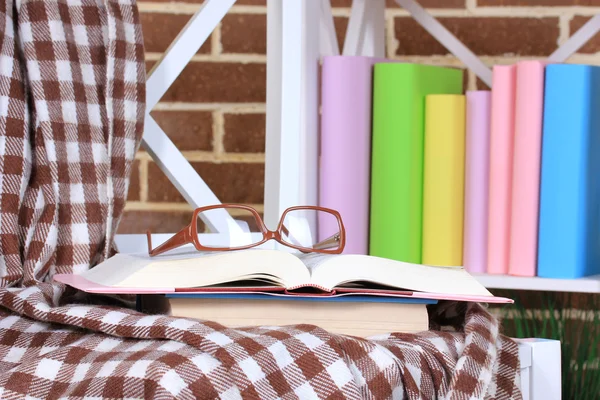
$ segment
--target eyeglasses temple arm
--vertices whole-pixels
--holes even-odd
[[[148,254],[151,256],[155,256],[157,255],[189,243],[191,238],[189,234],[189,226],[180,231],[163,243],[154,249],[152,249],[152,242],[150,230],[146,232],[148,244]]]
[[[340,233],[337,233],[319,242],[312,246],[313,249],[325,249],[339,245],[340,239]],[[282,225],[282,231],[295,245],[301,245],[290,235],[289,231],[285,225]]]
[[[314,245],[313,246],[314,249],[325,249],[336,246],[337,244],[339,247],[340,239],[340,233],[337,233],[319,242]]]

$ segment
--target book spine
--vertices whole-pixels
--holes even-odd
[[[514,119],[515,87],[516,81],[515,66],[493,66],[493,78],[490,135],[490,152],[488,226],[487,272],[491,274],[506,274],[508,270],[509,238],[510,226],[510,211],[512,176],[514,131]]]
[[[324,58],[322,70],[322,112],[321,123],[319,205],[334,209],[341,213],[346,230],[346,244],[344,253],[361,254],[368,254],[370,172],[371,162],[371,125],[373,58],[349,56],[330,56]],[[337,228],[335,219],[323,217],[318,222],[320,240],[329,237]]]
[[[422,264],[440,266],[458,266],[463,264],[463,234],[465,135],[465,95],[460,95],[426,95],[425,123],[424,195],[423,199],[423,239]]]
[[[548,65],[546,74],[540,194],[540,212],[538,250],[538,276],[551,278],[573,279],[600,273],[600,231],[599,227],[600,215],[600,156],[600,117],[598,113],[600,90],[600,70],[596,67],[577,65]]]
[[[369,255],[408,262],[421,263],[421,198],[422,188],[417,192],[411,190],[417,180],[422,184],[422,146],[417,137],[412,137],[418,128],[413,127],[422,113],[420,103],[411,101],[416,94],[417,74],[394,64],[376,64],[374,67],[372,149],[370,235]],[[420,133],[422,139],[422,127]]]
[[[539,183],[544,93],[544,76],[545,64],[538,61],[524,61],[518,63],[516,70],[515,123],[514,142],[510,233],[509,238],[509,256],[508,271],[510,275],[527,276],[532,277],[536,275],[537,263],[539,192]]]
[[[472,273],[485,273],[487,269],[488,192],[489,188],[489,148],[491,91],[466,91],[466,128],[465,151],[465,192],[464,227],[463,264],[466,270]]]

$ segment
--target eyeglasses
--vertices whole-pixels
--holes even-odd
[[[153,249],[150,231],[147,231],[148,251],[151,257],[190,243],[199,251],[222,251],[247,249],[258,246],[271,239],[305,253],[312,252],[330,254],[339,254],[343,252],[345,245],[345,231],[341,216],[337,211],[327,208],[312,206],[297,206],[286,209],[283,214],[275,231],[268,230],[258,212],[250,206],[234,204],[224,204],[198,208],[194,210],[191,222],[185,227],[165,242]],[[204,244],[200,242],[199,234],[207,233],[207,226],[204,221],[217,221],[222,221],[216,239]]]

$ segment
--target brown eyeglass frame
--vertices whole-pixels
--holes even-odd
[[[255,209],[249,206],[238,204],[222,204],[197,208],[194,210],[191,222],[177,233],[166,241],[154,249],[152,247],[151,232],[147,230],[148,252],[150,256],[155,256],[187,244],[193,244],[197,251],[226,251],[243,250],[259,246],[270,240],[274,240],[289,247],[299,250],[306,253],[313,252],[327,254],[339,254],[343,252],[345,245],[345,228],[340,213],[335,210],[327,208],[315,206],[297,206],[286,209],[281,216],[277,229],[275,231],[271,231],[267,228],[259,214]],[[197,224],[198,215],[203,212],[220,208],[232,208],[244,210],[251,212],[254,216],[260,230],[263,235],[263,239],[256,243],[249,245],[230,248],[222,247],[211,247],[202,245],[198,239]],[[282,236],[286,233],[287,229],[283,224],[287,213],[298,210],[310,210],[326,212],[331,214],[337,218],[339,226],[339,233],[323,240],[311,248],[294,245],[283,240]],[[337,249],[327,249],[327,245],[338,243]]]

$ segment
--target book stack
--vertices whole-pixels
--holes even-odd
[[[442,300],[494,303],[511,303],[510,299],[494,296],[463,268],[441,268],[403,262],[365,255],[295,254],[280,250],[254,249],[234,251],[200,253],[183,248],[154,257],[144,254],[117,254],[82,274],[56,274],[54,280],[89,293],[114,294],[137,294],[139,311],[151,314],[160,314],[211,321],[230,328],[283,326],[288,325],[314,325],[333,333],[364,337],[400,332],[410,333],[429,330],[428,306]]]
[[[600,144],[599,114],[593,112],[600,99],[600,67],[527,61],[493,67],[493,87],[491,91],[463,91],[463,73],[459,69],[388,61],[363,57],[332,56],[325,58],[323,65],[322,100],[320,205],[339,210],[348,227],[347,253],[366,254],[400,261],[437,266],[464,266],[469,272],[555,278],[575,278],[600,274]],[[361,64],[360,70],[350,66]]]

